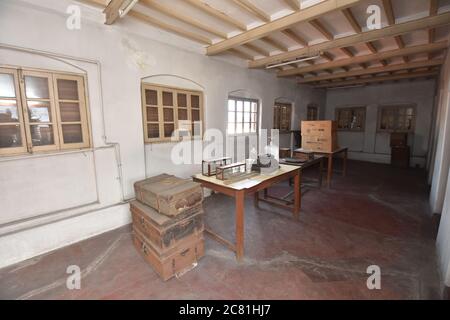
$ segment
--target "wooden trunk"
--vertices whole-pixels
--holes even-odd
[[[190,241],[186,238],[200,237],[204,230],[203,215],[203,209],[201,205],[188,210],[174,218],[170,218],[157,212],[156,210],[137,201],[131,201],[130,206],[133,223],[133,227],[139,230],[152,244],[159,254],[166,254],[171,251],[182,241]]]
[[[176,216],[199,205],[203,202],[203,192],[200,184],[187,180],[182,179],[171,175],[163,174],[137,182],[134,185],[137,200],[155,209],[160,213],[170,216]]]
[[[134,234],[134,244],[136,248],[143,257],[153,268],[160,276],[164,281],[168,280],[177,274],[181,273],[193,267],[204,254],[204,240],[202,235],[199,235],[189,241],[180,242],[173,251],[167,254],[161,255],[155,249],[152,245],[138,229],[134,228],[133,230]]]

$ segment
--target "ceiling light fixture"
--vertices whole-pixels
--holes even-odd
[[[313,56],[305,56],[298,58],[294,60],[283,62],[276,64],[271,64],[266,66],[266,69],[270,69],[286,65],[303,62],[313,60],[319,59],[322,55],[322,53],[318,53],[317,55]]]

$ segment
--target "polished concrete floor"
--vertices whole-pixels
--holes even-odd
[[[335,175],[331,189],[312,189],[304,194],[300,221],[294,220],[288,212],[262,204],[259,209],[254,208],[252,198],[247,198],[245,222],[245,259],[239,264],[233,254],[221,245],[206,237],[206,253],[196,268],[177,278],[163,282],[132,246],[131,230],[129,226],[115,230],[28,261],[0,270],[0,299],[437,299],[441,297],[436,262],[434,237],[435,231],[427,210],[428,193],[425,173],[420,170],[393,169],[389,166],[350,161],[347,177]],[[228,239],[234,239],[234,201],[222,195],[214,195],[205,201],[206,221],[207,225]],[[66,268],[70,265],[77,265],[82,269],[81,290],[68,290]],[[367,267],[375,264],[381,268],[381,290],[367,289]],[[282,185],[272,191],[280,194],[288,189],[288,185]]]

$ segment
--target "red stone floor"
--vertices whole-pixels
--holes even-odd
[[[436,265],[434,229],[427,210],[428,192],[425,171],[413,169],[395,169],[391,166],[350,161],[347,178],[335,174],[331,189],[310,189],[303,197],[303,204],[300,221],[294,220],[288,212],[262,204],[260,209],[254,208],[252,198],[247,198],[245,222],[245,259],[239,264],[233,254],[221,245],[206,237],[206,252],[197,267],[180,277],[163,282],[132,246],[131,228],[127,226],[0,270],[0,299],[440,299],[441,293]],[[214,195],[205,201],[206,222],[208,226],[228,239],[234,239],[234,201],[224,195]],[[66,286],[66,268],[70,265],[79,265],[82,271],[81,290],[68,290]],[[369,265],[378,265],[381,269],[381,290],[368,290],[366,283],[368,276],[366,270]],[[280,193],[287,190],[287,184],[271,191]]]

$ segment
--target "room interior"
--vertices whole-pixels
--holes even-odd
[[[416,300],[449,299],[450,275],[450,26],[450,0],[39,0],[4,0],[0,1],[0,287],[0,299],[320,299],[412,299]],[[196,236],[172,236],[175,245],[164,244],[161,228],[180,223]],[[151,256],[147,238],[153,222],[158,233],[161,249]],[[80,273],[80,287],[72,288],[66,283],[74,269]],[[369,284],[374,266],[381,271],[381,283]],[[178,196],[184,207],[173,203]],[[162,182],[171,187],[160,189]]]

